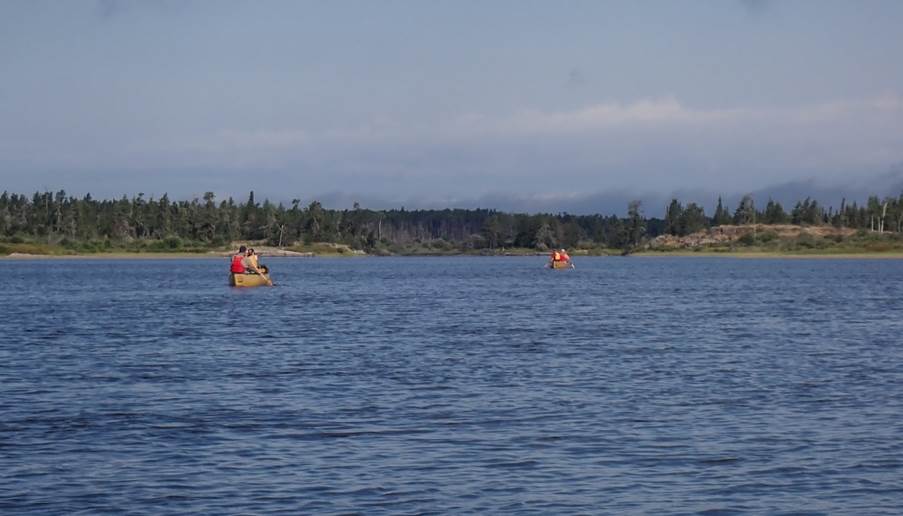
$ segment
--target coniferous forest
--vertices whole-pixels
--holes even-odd
[[[638,201],[628,203],[626,215],[516,214],[483,209],[405,210],[372,210],[357,206],[344,210],[326,209],[317,201],[303,206],[298,199],[288,205],[256,200],[253,191],[243,203],[231,199],[218,200],[210,191],[199,199],[171,200],[166,194],[159,198],[147,198],[142,194],[114,199],[77,198],[63,192],[39,192],[29,196],[5,192],[0,197],[0,254],[14,244],[51,246],[85,254],[117,249],[135,251],[183,251],[225,248],[238,241],[252,241],[288,248],[323,242],[337,243],[372,253],[390,253],[494,251],[516,248],[541,251],[554,247],[593,249],[629,249],[662,234],[684,236],[713,226],[746,224],[832,226],[886,234],[903,232],[903,195],[897,198],[872,197],[864,204],[842,202],[839,207],[827,206],[807,197],[789,208],[769,199],[763,206],[747,195],[735,207],[727,206],[719,199],[711,216],[700,205],[672,200],[663,218],[645,218],[643,205]]]

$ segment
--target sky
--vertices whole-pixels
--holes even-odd
[[[786,184],[898,195],[903,182],[903,3],[897,0],[670,0],[666,1],[402,0],[216,0],[0,0],[0,190],[27,192],[48,189],[103,197],[138,194],[190,198],[207,192],[244,199],[249,189],[275,200],[322,198],[337,206],[359,200],[366,206],[444,207],[449,206],[563,210],[605,199],[687,197],[710,205],[716,195],[735,196]]]

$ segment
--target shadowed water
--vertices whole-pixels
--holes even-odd
[[[226,287],[226,260],[124,261],[0,261],[4,283],[0,377],[0,513],[39,513],[383,513],[748,513],[901,514],[903,504],[903,261],[582,258],[573,271],[545,271],[542,258],[390,258],[382,259],[268,259],[277,287],[241,290]]]

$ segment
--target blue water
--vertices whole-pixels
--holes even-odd
[[[377,259],[268,259],[277,287],[240,290],[226,287],[226,260],[88,261],[4,261],[0,359],[0,511],[5,514],[126,512],[151,514],[226,513],[346,514],[501,513],[687,514],[708,511],[719,513],[902,514],[903,498],[903,260],[750,260],[707,258],[582,258],[573,271],[545,271],[542,258],[383,258]]]

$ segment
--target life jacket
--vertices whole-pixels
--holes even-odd
[[[553,253],[553,261],[561,261],[562,259],[561,254],[557,251]]]
[[[230,271],[231,273],[242,274],[245,272],[244,261],[243,263],[244,257],[242,254],[237,254],[232,257]]]
[[[565,253],[563,254],[561,254],[561,260],[564,261],[569,261],[570,259],[569,255]]]

